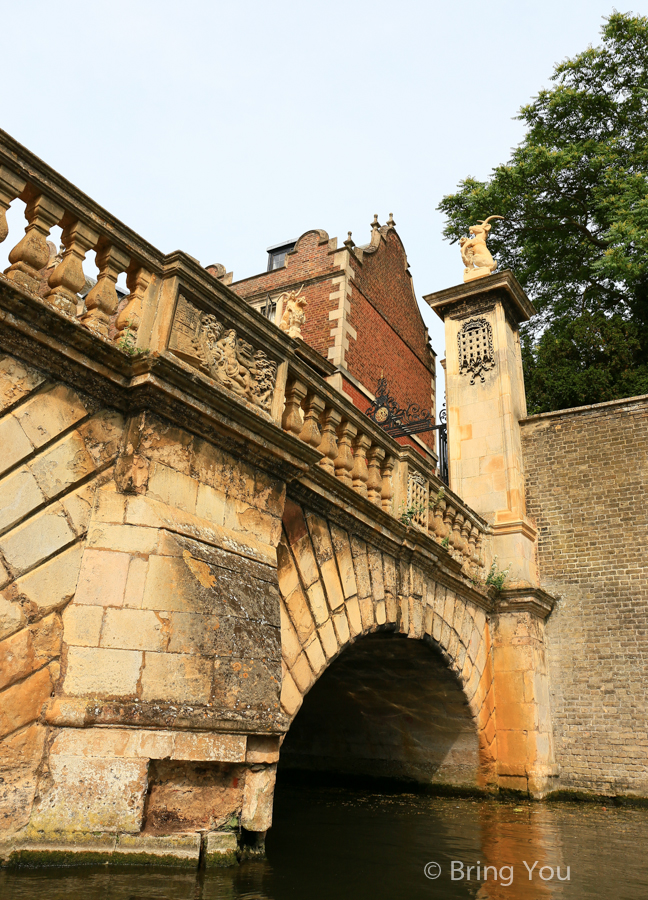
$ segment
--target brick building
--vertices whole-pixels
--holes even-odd
[[[391,215],[386,225],[380,226],[376,215],[372,224],[370,243],[361,247],[355,245],[350,235],[339,249],[337,240],[322,230],[309,230],[296,240],[270,247],[267,272],[234,282],[221,266],[209,266],[208,270],[271,320],[279,323],[282,312],[282,295],[291,290],[300,291],[306,298],[306,322],[302,330],[302,339],[331,364],[323,370],[331,384],[349,396],[358,409],[365,412],[374,398],[379,380],[384,374],[391,394],[401,407],[413,402],[435,414],[435,354],[430,345],[428,332],[418,307],[405,250]],[[399,438],[400,443],[411,445],[436,465],[435,432],[429,432],[416,436]]]

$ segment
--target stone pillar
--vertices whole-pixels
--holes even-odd
[[[555,771],[547,670],[545,658],[545,620],[553,607],[553,599],[539,588],[536,548],[537,530],[526,514],[523,458],[519,423],[527,414],[518,327],[536,312],[511,271],[504,271],[424,297],[446,325],[446,379],[450,488],[492,525],[492,552],[499,572],[509,569],[502,591],[497,591],[496,608],[491,621],[497,740],[497,771],[500,786],[542,796],[553,788]]]
[[[429,295],[424,298],[445,323],[446,343],[446,377],[450,486],[469,506],[484,517],[493,527],[493,552],[498,558],[498,569],[510,568],[507,584],[527,586],[538,584],[535,547],[536,529],[526,516],[523,465],[519,420],[527,416],[518,326],[533,315],[535,310],[512,273],[505,271]]]

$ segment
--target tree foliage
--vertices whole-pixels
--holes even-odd
[[[454,241],[467,232],[468,226],[495,213],[506,218],[494,224],[488,244],[500,268],[511,268],[539,311],[522,330],[523,354],[529,413],[610,400],[648,391],[648,18],[614,12],[604,23],[602,44],[556,66],[550,88],[544,90],[518,114],[528,130],[507,164],[496,167],[486,183],[470,177],[461,182],[457,192],[444,198],[438,208],[448,216],[444,236]]]

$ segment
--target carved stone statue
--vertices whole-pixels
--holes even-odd
[[[462,259],[464,263],[464,282],[466,282],[489,275],[498,267],[486,245],[487,236],[491,229],[489,222],[493,219],[504,219],[502,216],[493,215],[484,220],[480,220],[477,225],[470,226],[469,230],[471,237],[461,237],[460,242],[460,248]]]
[[[304,308],[307,302],[305,297],[301,293],[302,287],[297,291],[292,291],[282,294],[280,299],[284,300],[283,311],[280,323],[280,328],[286,332],[293,338],[301,338],[301,326],[305,324],[305,313]]]

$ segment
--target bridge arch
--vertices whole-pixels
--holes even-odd
[[[281,705],[289,727],[300,710],[305,697],[337,657],[363,637],[384,631],[427,642],[442,660],[464,697],[478,740],[478,784],[483,787],[495,782],[496,739],[493,671],[489,625],[485,610],[409,558],[398,558],[382,548],[347,531],[339,525],[287,499],[283,521],[284,529],[277,553],[281,604],[282,682]]]

